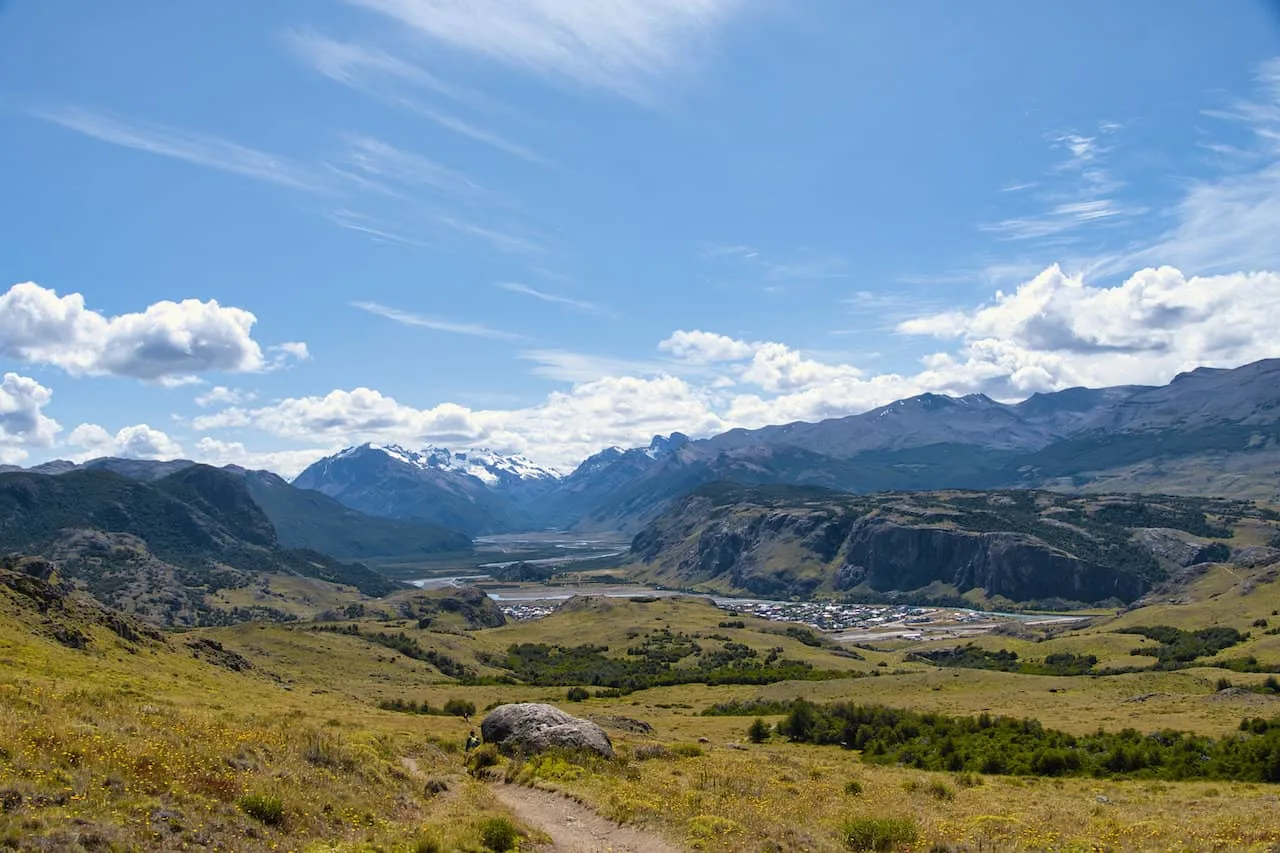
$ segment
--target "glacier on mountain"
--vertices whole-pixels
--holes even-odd
[[[497,486],[514,481],[558,480],[563,476],[562,472],[548,466],[540,465],[521,455],[506,455],[481,447],[458,450],[429,445],[419,450],[412,450],[396,444],[366,444],[348,448],[337,454],[338,458],[369,450],[380,452],[401,463],[424,470],[433,469],[469,475],[490,486]]]

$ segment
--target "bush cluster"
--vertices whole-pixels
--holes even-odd
[[[472,668],[434,649],[424,649],[416,639],[403,633],[371,632],[362,632],[356,624],[345,626],[316,626],[313,630],[325,631],[358,637],[369,642],[391,649],[407,657],[428,663],[435,667],[444,675],[455,678],[465,683],[474,679],[476,674]]]
[[[1167,626],[1142,626],[1120,630],[1116,633],[1141,635],[1158,643],[1156,648],[1134,648],[1130,655],[1157,657],[1157,668],[1175,668],[1201,658],[1210,657],[1247,639],[1249,635],[1233,628],[1220,626],[1188,631]]]
[[[831,744],[862,750],[865,762],[900,765],[924,770],[1016,775],[1126,777],[1174,780],[1199,779],[1280,782],[1280,719],[1251,718],[1241,723],[1241,732],[1218,739],[1170,730],[1142,734],[1133,729],[1078,736],[1046,728],[1036,720],[989,716],[959,717],[843,702],[819,705],[801,699],[792,702],[784,719],[777,726],[778,733],[796,742]]]
[[[506,657],[492,659],[489,663],[506,669],[524,683],[541,686],[589,685],[628,691],[653,687],[695,683],[716,684],[765,684],[788,680],[818,680],[832,678],[852,677],[853,673],[830,670],[818,670],[806,662],[783,659],[774,651],[765,656],[747,645],[731,641],[717,649],[703,648],[692,637],[664,630],[651,633],[642,642],[627,649],[625,657],[608,656],[608,646],[592,645],[567,646],[527,643],[509,646]]]
[[[1092,674],[1098,661],[1096,656],[1061,652],[1048,655],[1042,661],[1030,660],[1020,660],[1016,652],[1004,649],[989,651],[970,643],[956,648],[911,653],[908,658],[929,663],[936,666],[1003,671],[1034,675],[1071,676]]]

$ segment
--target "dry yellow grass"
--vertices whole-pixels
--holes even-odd
[[[99,625],[58,614],[60,623],[77,625],[88,645],[73,650],[48,636],[48,626],[40,614],[15,606],[16,597],[0,595],[0,845],[22,850],[134,849],[297,850],[417,849],[418,842],[433,838],[442,850],[481,850],[477,822],[502,812],[481,784],[458,774],[462,763],[455,750],[466,724],[451,718],[414,718],[382,712],[341,694],[297,689],[277,673],[231,671],[192,656],[188,634],[130,644]],[[450,778],[450,792],[429,797],[422,777],[407,770],[402,758],[415,756],[419,773]]]
[[[268,607],[301,619],[310,619],[327,610],[335,609],[339,610],[353,603],[373,601],[352,588],[312,578],[290,575],[263,575],[260,580],[245,587],[224,589],[211,596],[211,605],[223,609]]]
[[[719,745],[706,747],[705,756],[630,760],[622,766],[579,776],[555,771],[542,775],[542,782],[570,791],[604,813],[618,819],[671,827],[693,848],[717,851],[801,850],[828,851],[847,850],[841,831],[846,821],[862,817],[902,817],[913,821],[920,835],[910,849],[1027,850],[1267,850],[1280,839],[1280,816],[1276,815],[1274,789],[1256,784],[1115,782],[1084,779],[1052,780],[1005,777],[958,777],[861,764],[856,754],[834,748],[775,743],[734,749]],[[859,794],[848,791],[850,781],[860,785]],[[622,747],[634,756],[638,742]]]
[[[0,797],[18,805],[0,813],[0,844],[87,847],[96,839],[121,849],[328,850],[408,850],[428,840],[444,850],[480,850],[477,821],[502,812],[483,784],[462,776],[457,748],[469,725],[460,718],[381,712],[378,702],[399,698],[440,705],[452,697],[474,702],[549,701],[585,717],[633,717],[655,727],[651,739],[610,730],[626,761],[593,763],[586,772],[554,760],[524,768],[525,776],[566,789],[610,817],[663,826],[696,850],[842,850],[841,825],[858,817],[910,817],[919,829],[918,851],[937,843],[978,849],[1263,849],[1280,842],[1275,787],[1242,784],[988,778],[969,788],[952,776],[865,765],[851,751],[778,742],[745,746],[748,718],[699,716],[705,706],[737,697],[838,699],[960,714],[993,713],[1036,717],[1046,725],[1082,735],[1098,728],[1177,728],[1217,735],[1233,730],[1244,715],[1274,716],[1280,700],[1258,695],[1214,696],[1219,670],[1204,668],[1092,678],[1049,677],[935,667],[903,661],[905,648],[864,653],[861,662],[778,635],[784,626],[746,617],[744,629],[719,627],[728,615],[697,600],[592,602],[543,620],[477,632],[420,630],[411,622],[364,622],[361,630],[399,632],[485,673],[480,657],[519,642],[602,643],[619,653],[650,629],[726,635],[761,650],[775,646],[818,667],[857,669],[869,677],[755,686],[681,685],[568,704],[564,688],[459,685],[428,664],[358,638],[290,625],[249,625],[170,636],[163,642],[128,643],[100,626],[86,626],[87,648],[70,649],[50,638],[44,616],[0,594]],[[1031,659],[1056,651],[1097,654],[1106,662],[1150,662],[1127,654],[1144,639],[1112,631],[1131,624],[1231,625],[1242,628],[1280,600],[1272,580],[1213,571],[1197,582],[1204,601],[1127,614],[1045,641],[991,635],[977,641],[988,648],[1010,648]],[[252,663],[253,670],[235,673],[193,656],[187,642],[210,638]],[[707,738],[704,755],[636,761],[637,750],[648,743],[691,744]],[[282,823],[270,826],[244,812],[240,798],[257,794],[281,800]],[[1251,653],[1280,664],[1280,636],[1256,636],[1225,655]],[[448,778],[449,792],[427,797],[424,778]],[[1241,685],[1264,677],[1224,673]]]

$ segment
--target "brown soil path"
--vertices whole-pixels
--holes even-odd
[[[538,847],[546,853],[683,853],[684,848],[675,845],[656,833],[641,828],[620,825],[600,815],[589,808],[559,793],[512,784],[494,783],[488,787],[496,799],[524,823],[544,833],[551,839],[552,844]],[[407,771],[418,778],[423,776],[416,759],[403,756],[400,761]]]
[[[674,845],[654,832],[635,827],[619,825],[605,818],[583,805],[558,793],[516,785],[498,783],[490,787],[496,799],[509,809],[523,822],[542,831],[552,839],[553,845],[550,849],[559,853],[682,853],[683,848]]]

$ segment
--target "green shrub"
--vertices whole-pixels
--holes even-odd
[[[575,686],[569,688],[566,694],[566,700],[574,702],[579,702],[590,698],[590,694],[588,690],[580,686]]]
[[[467,759],[468,770],[473,773],[483,769],[495,766],[500,762],[500,754],[495,744],[483,744],[473,750]]]
[[[703,750],[698,744],[678,743],[670,746],[670,752],[675,756],[681,758],[687,758],[700,757],[705,754]]]
[[[412,853],[444,853],[445,849],[439,840],[433,835],[424,835],[416,840],[411,847]]]
[[[844,794],[851,796],[859,796],[864,792],[864,788],[861,782],[857,780],[849,780],[844,786]]]
[[[748,729],[748,737],[751,742],[757,744],[762,743],[769,739],[772,730],[770,725],[761,718],[756,718]]]
[[[303,757],[307,762],[316,766],[323,767],[350,772],[355,766],[356,762],[346,751],[335,737],[325,732],[310,732],[307,737],[303,750]]]
[[[915,842],[919,834],[914,821],[909,818],[875,818],[865,817],[851,820],[844,824],[842,831],[846,846],[852,851],[889,851]]]
[[[278,796],[267,794],[251,793],[243,796],[238,800],[239,809],[250,817],[270,826],[278,826],[284,821],[284,808],[282,800]]]
[[[954,791],[941,780],[933,779],[924,785],[925,792],[937,799],[941,801],[950,801],[954,799],[955,795]]]
[[[483,820],[479,826],[479,832],[482,842],[487,849],[499,853],[516,849],[519,839],[519,834],[515,827],[506,817],[494,817]]]
[[[475,703],[465,700],[456,698],[452,698],[446,701],[442,709],[443,714],[462,717],[473,715],[476,711]]]

